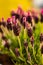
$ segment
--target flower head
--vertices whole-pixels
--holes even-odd
[[[9,50],[10,46],[8,41],[5,41],[5,46],[4,44],[5,48],[8,48]]]
[[[34,43],[34,39],[33,35],[30,39],[30,40],[32,47]]]
[[[20,25],[16,23],[13,27],[13,31],[16,36],[18,36],[20,32],[21,27],[20,26]]]
[[[5,28],[6,24],[6,23],[3,17],[2,18],[1,26],[2,24]]]
[[[43,16],[43,9],[40,10],[42,11],[40,11]]]
[[[15,47],[15,54],[18,58],[20,55],[20,54],[17,47],[16,49]]]
[[[40,37],[40,42],[42,42],[43,40],[43,34],[41,32]]]
[[[27,48],[28,47],[28,43],[27,40],[24,40],[24,47]]]
[[[13,9],[11,12],[11,16],[15,16],[15,11]]]
[[[33,33],[32,29],[30,27],[28,30],[27,28],[27,33],[29,37],[31,37]]]
[[[12,27],[11,18],[8,18],[7,21],[7,28],[8,30],[12,30]]]
[[[41,52],[43,55],[43,44],[41,48]]]
[[[10,17],[7,19],[7,23],[10,23],[11,22],[11,18]]]

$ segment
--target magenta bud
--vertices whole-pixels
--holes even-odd
[[[27,40],[24,40],[24,47],[27,48],[28,47],[28,43]]]
[[[8,18],[7,21],[8,23],[11,22],[11,18]]]
[[[23,22],[26,22],[26,17],[23,17]]]
[[[12,16],[12,23],[15,24],[16,24],[17,20],[16,22],[16,17],[14,16]]]
[[[20,10],[18,8],[17,12],[20,16]]]
[[[32,36],[30,40],[32,47],[34,44],[34,37]]]
[[[28,10],[28,16],[31,16],[31,14]]]
[[[43,16],[43,9],[41,9],[41,13]]]
[[[43,33],[41,33],[40,36],[40,42],[43,42]]]
[[[22,15],[23,12],[21,7],[19,5],[17,12],[19,15]]]
[[[18,11],[22,11],[22,9],[19,5],[18,10]]]
[[[16,16],[12,16],[12,19],[16,18],[14,17]]]

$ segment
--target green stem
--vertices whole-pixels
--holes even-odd
[[[38,61],[36,59],[34,51],[34,45],[33,47],[33,53],[35,61],[38,63]]]
[[[19,36],[18,37],[17,36],[20,48],[20,53],[23,58],[22,49],[21,42]]]
[[[11,52],[12,57],[16,58],[16,57],[13,51],[10,49],[10,54]]]
[[[13,59],[10,60],[14,63],[13,64],[15,65],[15,63]]]
[[[24,59],[19,56],[18,58],[22,61],[25,62],[25,59]]]
[[[27,63],[30,63],[28,64],[32,65],[30,61],[27,61]]]
[[[30,55],[30,60],[26,61],[31,65],[32,65],[31,61],[31,57]],[[28,46],[26,49],[27,55],[27,57],[29,52],[28,51]]]
[[[24,39],[27,39],[26,36],[27,38],[26,27],[24,30]]]
[[[27,56],[28,54],[28,48],[27,46],[26,50]]]
[[[42,55],[42,65],[43,65],[43,53]]]

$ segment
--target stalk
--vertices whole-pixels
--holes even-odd
[[[23,57],[22,50],[21,42],[19,36],[17,36],[18,41],[19,43],[20,49],[20,53],[21,57]]]

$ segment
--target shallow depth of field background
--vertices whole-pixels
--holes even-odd
[[[10,11],[14,9],[17,9],[18,5],[22,5],[20,6],[25,10],[31,9],[32,5],[32,0],[0,0],[0,19],[1,17],[8,18],[6,17],[10,16]]]
[[[33,4],[32,3],[33,0],[0,0],[0,18],[4,17],[5,19],[10,16],[10,11],[13,10],[17,9],[18,5],[21,5],[22,9],[26,11],[26,10],[31,9],[32,9]],[[43,24],[41,24],[41,29],[43,33]],[[42,62],[43,62],[43,61],[42,60]]]

